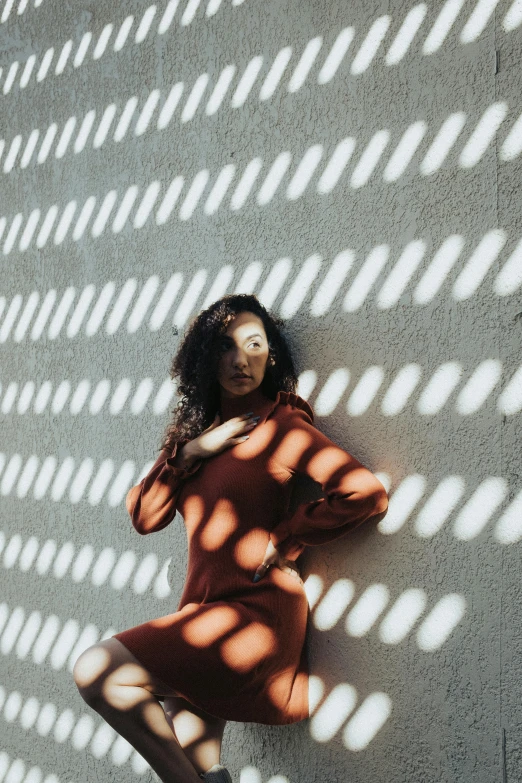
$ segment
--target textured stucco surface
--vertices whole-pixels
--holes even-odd
[[[306,551],[302,576],[322,579],[323,628],[310,624],[311,671],[324,682],[324,700],[341,683],[356,689],[356,712],[372,693],[386,694],[392,713],[364,749],[355,750],[356,724],[337,707],[322,703],[322,717],[284,728],[228,723],[222,756],[240,783],[364,783],[520,782],[522,775],[520,517],[520,393],[512,380],[521,361],[520,251],[514,256],[521,234],[521,143],[511,131],[520,115],[521,4],[500,1],[428,3],[246,0],[242,3],[181,4],[163,34],[157,32],[168,2],[160,0],[144,41],[134,39],[148,4],[44,0],[38,7],[3,1],[0,12],[0,138],[5,140],[0,166],[1,355],[1,541],[0,772],[20,781],[32,765],[55,783],[153,778],[130,761],[118,765],[117,744],[77,694],[71,675],[71,656],[104,635],[174,610],[181,592],[186,566],[185,537],[180,517],[158,535],[140,539],[131,527],[122,497],[154,457],[174,400],[155,404],[180,333],[203,305],[226,291],[253,290],[286,319],[299,370],[319,428],[389,482],[392,507],[383,530],[362,530],[332,546]],[[398,599],[413,589],[426,605],[397,644],[385,640],[383,625]],[[366,630],[356,635],[353,608],[361,596],[386,596],[379,615],[365,609]],[[333,73],[323,67],[339,33],[352,27],[353,39]],[[328,602],[328,591],[342,580],[353,582],[354,596],[342,612]],[[205,109],[225,66],[235,67],[219,108],[212,113]],[[160,113],[174,84],[184,84],[178,107],[158,131]],[[136,217],[146,189],[159,181],[159,195],[142,227]],[[233,199],[238,184],[257,158],[259,171],[243,204]],[[292,56],[270,95],[260,101],[260,89],[269,82],[286,46]],[[171,182],[183,176],[181,193],[164,221],[160,205]],[[348,138],[355,147],[345,166],[326,167],[338,145]],[[174,273],[181,274],[179,291],[164,310],[154,309]],[[138,103],[122,140],[113,139],[127,102],[135,95]],[[146,128],[135,123],[153,90],[159,98]],[[125,46],[114,52],[117,32],[128,15],[135,17]],[[81,66],[72,63],[83,35],[90,30],[92,39]],[[114,25],[105,53],[93,60],[96,44],[108,24]],[[218,207],[212,187],[230,171],[233,177]],[[77,220],[89,197],[97,201],[82,234]],[[51,383],[50,400],[35,411],[35,396],[46,381]],[[60,75],[54,72],[63,46],[72,39],[72,52]],[[74,316],[76,306],[91,285],[95,290],[82,318]],[[442,628],[459,605],[463,615],[444,641]],[[85,143],[77,141],[84,116],[96,112]],[[77,118],[67,149],[56,152],[71,117]],[[112,103],[115,113],[102,144],[100,121]],[[45,161],[41,142],[53,122],[57,130]],[[104,227],[98,216],[112,190],[117,194]],[[104,378],[111,384],[105,404],[92,394]],[[31,160],[22,157],[34,128],[40,131]],[[444,400],[444,367],[458,373]],[[46,238],[41,227],[54,204],[57,216]],[[19,81],[32,54],[36,65],[23,89]],[[362,54],[381,33],[382,42],[364,64]],[[49,48],[55,49],[47,75],[39,70]],[[37,208],[41,210],[31,239],[26,226]],[[195,84],[193,117],[188,117],[187,100]],[[342,251],[338,277],[326,276]],[[451,13],[456,18],[431,46]],[[399,57],[397,41],[412,40]],[[408,612],[395,625],[407,628]],[[217,276],[230,265],[230,279]]]

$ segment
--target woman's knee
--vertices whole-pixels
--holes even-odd
[[[73,678],[82,698],[89,704],[93,704],[103,696],[103,685],[111,669],[111,657],[107,649],[101,644],[96,644],[83,651],[76,661],[73,668]]]

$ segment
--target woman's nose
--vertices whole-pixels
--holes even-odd
[[[232,356],[232,362],[233,366],[240,368],[243,368],[247,366],[247,363],[246,358],[242,352],[236,354]]]

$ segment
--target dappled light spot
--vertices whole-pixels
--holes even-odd
[[[14,61],[11,65],[7,74],[3,87],[3,92],[6,96],[10,91],[16,77],[18,71],[19,65],[18,61]]]
[[[238,526],[234,504],[228,498],[219,498],[213,508],[210,516],[204,524],[200,537],[200,544],[202,548],[208,551],[215,551],[221,548],[229,537],[234,533]]]
[[[460,511],[454,523],[454,534],[456,538],[465,541],[475,538],[484,528],[506,495],[508,488],[505,479],[498,477],[489,477],[484,479]]]
[[[33,157],[34,152],[39,139],[40,133],[38,129],[34,129],[29,136],[22,155],[20,162],[20,168],[25,169],[30,163]],[[39,210],[35,210],[39,215],[40,211]]]
[[[437,368],[423,391],[417,403],[417,410],[422,415],[433,415],[439,412],[447,402],[450,396],[457,386],[461,378],[463,371],[462,365],[458,362],[454,361],[450,361],[444,363]]]
[[[202,305],[202,309],[205,309],[222,296],[226,294],[234,277],[234,268],[230,265],[224,265],[219,271],[215,277],[214,280]]]
[[[465,482],[461,476],[447,476],[441,481],[420,511],[414,523],[414,530],[420,538],[429,538],[436,534],[442,527],[463,496],[465,487]]]
[[[313,739],[318,742],[328,742],[333,738],[344,722],[354,709],[357,701],[357,693],[354,687],[345,683],[341,683],[333,688],[321,705],[310,720],[310,733]]]
[[[121,25],[117,35],[112,49],[116,52],[120,51],[122,49],[126,42],[134,21],[134,17],[131,15],[125,19]]]
[[[262,779],[261,774],[257,768],[251,766],[247,766],[249,767],[242,768],[240,772],[240,779],[239,783],[262,783]]]
[[[276,56],[265,78],[259,94],[259,101],[265,101],[272,97],[292,56],[292,47],[288,46],[280,50]]]
[[[190,187],[179,210],[179,219],[185,221],[191,218],[206,187],[209,177],[209,173],[207,170],[203,170],[197,173]]]
[[[427,601],[426,593],[421,589],[412,588],[405,591],[399,596],[384,618],[379,628],[379,635],[382,643],[394,645],[404,640],[424,611]]]
[[[522,537],[522,490],[517,493],[514,499],[501,516],[498,521],[495,530],[495,537],[497,541],[503,544],[512,544],[518,542]]]
[[[434,54],[442,45],[453,25],[464,4],[465,0],[446,0],[430,30],[425,40],[422,51],[426,55]]]
[[[483,405],[492,391],[500,380],[502,372],[502,365],[500,361],[495,359],[485,360],[476,368],[459,394],[456,401],[456,409],[459,414],[463,416],[470,415],[477,412]]]
[[[367,184],[377,165],[390,139],[390,132],[385,129],[378,132],[371,138],[363,152],[353,172],[350,181],[351,188],[359,188]]]
[[[362,637],[370,630],[386,606],[389,600],[389,591],[385,584],[375,584],[369,586],[362,594],[348,614],[346,619],[345,628],[349,635],[355,637]]]
[[[281,317],[287,319],[291,318],[297,314],[311,287],[319,273],[322,263],[321,257],[317,254],[313,254],[303,263],[294,281],[290,286],[288,291],[281,305],[279,310]]]
[[[502,24],[503,28],[506,32],[510,32],[522,24],[522,3],[518,0],[513,0],[512,4],[506,14]]]
[[[506,296],[515,292],[522,284],[522,240],[520,240],[497,276],[493,287],[496,294],[500,296]],[[519,138],[522,138],[522,122],[520,122]]]
[[[269,203],[274,196],[291,163],[292,157],[288,151],[284,151],[278,154],[259,188],[256,198],[258,205],[264,205]]]
[[[70,38],[63,46],[55,67],[55,75],[60,75],[64,70],[72,50],[73,42]]]
[[[351,601],[355,592],[355,586],[351,580],[342,578],[335,581],[324,596],[315,610],[313,618],[314,626],[319,630],[329,630],[334,627],[344,612]]]
[[[354,28],[350,26],[345,28],[339,32],[319,72],[317,79],[318,84],[325,84],[331,81],[337,72],[344,57],[354,37],[355,32]]]
[[[446,118],[427,151],[420,165],[420,174],[427,176],[436,172],[442,165],[461,132],[466,122],[466,114],[463,112],[456,112]]]
[[[245,204],[249,195],[262,168],[263,162],[261,158],[256,157],[248,163],[232,195],[230,203],[230,209],[236,211],[242,208]]]
[[[315,400],[314,407],[314,412],[319,416],[325,416],[329,415],[335,410],[348,386],[350,378],[350,372],[345,368],[339,368],[333,371],[327,379]]]
[[[280,258],[274,265],[270,271],[260,291],[259,298],[263,303],[265,307],[271,307],[282,289],[292,269],[293,264],[290,258]]]
[[[127,584],[131,574],[135,567],[137,558],[134,552],[130,551],[126,551],[121,554],[112,572],[110,585],[113,589],[120,590]],[[83,554],[86,564],[90,564],[90,552],[88,551]],[[80,555],[77,558],[77,564],[81,563]],[[168,560],[166,564],[167,566],[169,561]]]
[[[54,56],[54,48],[50,47],[45,53],[43,57],[38,71],[36,77],[37,82],[43,81],[46,77],[50,67],[52,61]]]
[[[500,150],[500,159],[504,161],[508,161],[512,160],[522,152],[522,115],[520,115],[515,122],[504,141]],[[522,4],[520,6],[522,9]]]
[[[160,111],[156,126],[158,130],[163,130],[169,123],[180,101],[184,88],[183,82],[177,82],[171,89],[166,98]],[[134,99],[137,103],[137,99]]]
[[[386,54],[385,61],[387,65],[394,65],[402,60],[409,48],[411,43],[422,23],[425,17],[427,11],[427,7],[425,3],[421,3],[410,9]]]
[[[369,292],[383,269],[388,259],[390,250],[389,245],[383,244],[373,248],[368,255],[351,284],[345,296],[343,303],[343,309],[347,312],[356,312],[361,308],[365,301]]]
[[[326,314],[331,306],[334,299],[340,289],[354,262],[354,252],[350,250],[345,250],[336,255],[330,267],[313,296],[310,307],[310,314],[315,317],[318,317]],[[299,394],[305,398],[310,397],[311,390],[303,386],[304,379],[310,376],[303,372],[300,376],[300,386],[307,389],[308,393]],[[306,371],[308,374],[314,371]]]
[[[410,476],[405,477],[400,484],[394,491],[390,499],[388,511],[384,519],[379,522],[378,526],[379,532],[388,535],[398,532],[406,522],[424,493],[426,485],[426,478],[418,473]]]
[[[386,492],[389,493],[391,489],[392,483],[392,479],[390,474],[386,472],[382,471],[374,471],[374,474],[378,480],[382,483],[385,488]]]
[[[205,201],[204,210],[205,214],[210,215],[214,214],[220,206],[232,181],[235,174],[236,168],[234,164],[227,164],[220,172]]]
[[[483,31],[500,0],[478,0],[460,35],[460,42],[466,44],[475,41]]]
[[[246,570],[253,570],[252,574],[259,565],[259,553],[265,551],[267,543],[267,533],[265,529],[261,527],[254,527],[246,532],[237,542],[234,547],[234,559],[238,566]]]
[[[388,309],[399,303],[400,298],[424,257],[426,249],[426,243],[421,240],[415,240],[407,244],[400,257],[385,281],[377,297],[376,304],[379,309]]]
[[[304,587],[310,610],[313,609],[320,597],[323,590],[323,579],[318,575],[312,574],[309,575],[304,583]]]
[[[324,695],[325,687],[323,680],[318,676],[310,674],[308,680],[308,690],[309,710],[310,716],[313,715]]]
[[[321,194],[330,193],[336,185],[351,157],[356,145],[355,139],[351,137],[347,137],[339,142],[327,163],[325,168],[318,181],[316,191]]]
[[[261,69],[263,61],[263,57],[258,55],[252,58],[247,65],[237,85],[231,100],[231,108],[241,108],[246,101],[251,91]]]
[[[344,745],[350,750],[359,751],[365,749],[388,719],[392,709],[392,702],[388,695],[384,693],[377,692],[369,695],[359,707],[344,729],[343,738]]]
[[[346,404],[346,410],[350,416],[359,416],[364,414],[368,409],[372,403],[384,379],[384,372],[382,367],[378,366],[371,366],[365,370],[363,374],[357,383]]]
[[[110,547],[105,547],[100,553],[93,567],[91,577],[92,585],[99,586],[106,582],[116,561],[116,555],[114,550]]]
[[[183,637],[188,643],[197,648],[204,648],[208,647],[237,627],[241,621],[241,615],[237,610],[230,606],[219,606],[208,609],[206,608],[198,614],[198,616],[183,623],[181,633]]]
[[[145,39],[150,29],[153,20],[157,10],[155,5],[151,5],[146,9],[140,22],[137,30],[135,36],[135,43],[142,43]]]
[[[110,652],[102,647],[97,647],[89,650],[88,655],[84,656],[80,656],[75,666],[75,679],[78,685],[82,687],[88,687],[106,672],[110,665],[111,661]]]
[[[454,298],[460,301],[470,298],[476,291],[490,269],[497,259],[507,240],[507,235],[505,231],[496,228],[484,235],[466,263],[455,282],[452,291]]]
[[[241,673],[248,673],[265,658],[278,649],[277,637],[269,627],[262,623],[254,621],[231,636],[222,643],[220,647],[221,658],[232,670]]]
[[[488,107],[476,126],[461,152],[458,159],[460,167],[469,168],[477,164],[481,159],[489,145],[493,140],[508,111],[508,105],[504,102],[498,102]]]
[[[73,60],[73,64],[74,68],[79,68],[83,63],[85,58],[92,39],[92,33],[88,30],[83,36],[81,40]]]
[[[421,650],[429,652],[439,649],[445,642],[464,615],[466,607],[466,599],[461,595],[453,593],[442,597],[421,624],[416,637],[418,646]]]
[[[3,559],[3,566],[8,569],[14,566],[22,548],[22,537],[16,533],[11,539],[4,550]]]
[[[207,87],[209,79],[208,73],[202,73],[196,80],[186,101],[181,114],[181,122],[185,123],[193,119],[200,104]]]
[[[20,79],[19,85],[20,89],[24,89],[27,85],[33,72],[36,62],[36,57],[33,53],[28,59],[25,64],[25,66]]]
[[[445,239],[440,247],[434,255],[429,265],[423,274],[413,293],[413,298],[414,302],[420,305],[425,304],[433,300],[436,295],[455,264],[465,244],[464,239],[461,235],[451,235]]]
[[[383,398],[381,405],[381,412],[386,416],[393,416],[398,414],[403,410],[420,380],[422,371],[418,364],[412,363],[406,365],[399,370],[395,378],[389,386]]]
[[[368,69],[376,54],[388,30],[391,20],[390,15],[383,15],[375,20],[372,25],[354,58],[350,69],[351,75],[359,75]]]
[[[307,43],[301,56],[293,72],[288,84],[287,89],[289,93],[297,92],[303,85],[318,55],[322,45],[322,36],[316,36]]]
[[[132,587],[136,594],[144,594],[151,584],[153,579],[156,575],[158,570],[158,559],[155,553],[150,553],[144,557],[135,574]]]

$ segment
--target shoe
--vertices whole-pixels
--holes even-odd
[[[227,769],[223,765],[217,764],[210,768],[207,772],[200,775],[201,778],[207,783],[232,783],[232,779]]]

